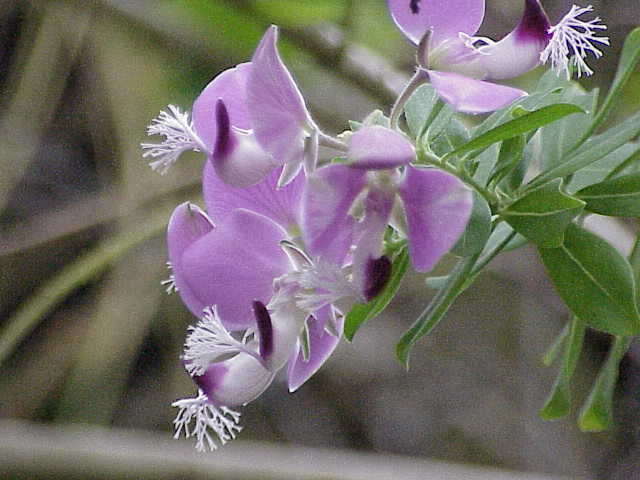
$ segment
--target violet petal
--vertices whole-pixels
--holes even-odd
[[[241,353],[223,362],[213,363],[202,376],[194,376],[193,380],[207,396],[210,402],[218,406],[234,407],[243,405],[257,398],[271,383],[276,374],[267,369],[251,355],[245,353]]]
[[[331,355],[339,343],[342,332],[344,322],[342,318],[338,319],[337,326],[339,336],[335,336],[327,332],[324,327],[329,315],[329,307],[325,307],[319,311],[314,313],[314,316],[308,319],[309,343],[309,357],[306,361],[300,348],[296,349],[289,362],[288,371],[288,381],[289,391],[294,392],[308,380],[313,375],[317,372],[324,363]]]
[[[229,113],[231,125],[244,129],[250,129],[251,125],[246,103],[246,85],[251,67],[251,63],[243,63],[221,73],[208,84],[193,104],[192,117],[195,131],[209,149],[212,150],[217,136],[217,125],[215,112],[218,99],[223,99]]]
[[[504,107],[521,97],[528,95],[524,91],[514,88],[474,79],[455,73],[429,70],[428,74],[432,85],[444,101],[448,103],[457,111],[472,114],[478,114],[491,112]]]
[[[277,184],[281,168],[277,168],[266,176],[261,182],[245,188],[237,188],[226,183],[219,178],[210,162],[206,162],[203,173],[203,193],[208,212],[217,222],[221,222],[234,210],[240,208],[246,209],[267,217],[278,224],[284,229],[291,233],[299,230],[300,200],[305,182],[304,175],[300,174],[292,181],[284,187],[278,189]]]
[[[337,164],[332,164],[317,170],[307,181],[302,200],[302,209],[303,213],[302,224],[303,240],[310,254],[316,258],[321,257],[338,264],[342,262],[352,242],[354,219],[349,215],[349,211],[354,201],[365,186],[366,171]]]
[[[465,230],[472,208],[472,192],[455,176],[447,172],[433,168],[418,168],[410,166],[406,168],[405,175],[399,186],[399,192],[404,205],[407,223],[409,252],[413,267],[419,272],[426,272],[432,269],[442,256],[452,248]]]
[[[256,141],[252,132],[235,128],[231,125],[229,115],[223,99],[219,99],[216,105],[216,112],[217,135],[214,147],[210,159],[218,176],[227,184],[237,187],[246,187],[260,182],[272,170],[278,166],[271,155],[264,151]]]
[[[353,256],[353,280],[365,300],[369,301],[379,293],[381,289],[379,282],[382,278],[378,275],[377,262],[381,259],[383,251],[383,240],[385,231],[388,225],[396,195],[394,191],[371,186],[364,203],[365,216],[361,224],[361,230],[362,234],[356,246]]]
[[[484,17],[485,5],[484,0],[386,0],[392,17],[397,26],[411,42],[417,45],[427,30],[432,29],[431,45],[436,46],[448,38],[457,38],[458,33],[462,32],[471,35],[475,34],[480,26]]]
[[[368,170],[373,169],[388,169],[398,167],[409,163],[415,159],[415,149],[409,140],[399,132],[380,126],[375,125],[362,128],[353,134],[349,141],[348,154],[349,166]]]
[[[505,79],[517,77],[529,71],[540,64],[540,54],[548,44],[551,36],[548,32],[550,25],[546,14],[538,0],[526,0],[523,16],[515,29],[501,40],[493,44],[483,46],[478,49],[481,54],[478,58],[486,71],[488,79]]]
[[[264,35],[253,56],[252,67],[247,83],[247,104],[254,133],[260,145],[280,163],[299,163],[303,161],[304,153],[304,139],[310,130],[315,128],[306,108],[304,100],[290,73],[279,56],[276,45],[278,33],[277,27],[271,26]]]
[[[246,210],[235,210],[228,215],[215,230],[203,236],[188,247],[182,257],[182,275],[190,290],[204,306],[216,305],[221,321],[228,330],[245,329],[255,324],[252,306],[254,299],[267,304],[273,295],[272,281],[289,270],[289,260],[278,244],[285,236],[282,230],[272,222],[262,216]]]
[[[182,258],[186,250],[195,242],[213,231],[215,227],[205,213],[195,205],[187,202],[178,206],[174,211],[168,224],[167,241],[169,261],[171,265],[174,282],[180,296],[185,304],[195,316],[201,317],[203,308],[207,306],[196,295],[185,280]]]

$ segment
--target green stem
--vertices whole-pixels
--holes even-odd
[[[433,155],[428,153],[423,150],[419,150],[418,155],[419,162],[429,165],[432,165],[438,168],[446,171],[454,175],[481,194],[492,208],[492,210],[498,206],[499,200],[496,194],[481,185],[463,169],[460,169],[453,165]]]
[[[407,101],[419,86],[426,82],[425,74],[418,68],[416,71],[395,101],[390,114],[390,127],[395,130],[398,129],[398,123],[401,114]]]

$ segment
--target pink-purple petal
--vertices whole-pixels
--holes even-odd
[[[212,150],[217,136],[216,105],[219,99],[223,100],[229,113],[231,125],[244,129],[250,129],[251,125],[246,103],[246,85],[251,67],[251,63],[243,63],[221,73],[208,84],[193,104],[192,117],[195,131],[209,149]]]
[[[432,85],[443,100],[448,103],[457,111],[472,114],[479,114],[491,112],[507,106],[519,98],[528,95],[523,91],[515,88],[474,79],[455,73],[429,70],[428,74]]]
[[[193,377],[194,381],[207,396],[210,402],[218,406],[235,407],[245,405],[259,396],[270,385],[273,380],[275,373],[267,369],[251,355],[245,353],[241,353],[225,361],[211,364],[203,375]]]
[[[371,186],[364,202],[364,218],[361,224],[361,234],[353,255],[353,280],[365,301],[369,301],[376,296],[384,285],[380,285],[381,280],[387,281],[380,274],[387,264],[386,258],[381,260],[383,252],[383,239],[392,211],[396,194],[396,190],[387,190],[373,186]]]
[[[284,187],[278,189],[277,184],[281,168],[277,168],[270,173],[259,183],[243,188],[234,187],[226,183],[219,178],[210,162],[206,162],[203,173],[203,193],[208,212],[216,222],[221,222],[235,209],[242,208],[267,217],[291,233],[299,230],[301,196],[305,181],[304,175],[300,174]]]
[[[465,230],[472,208],[472,192],[455,176],[447,172],[432,168],[419,168],[408,166],[405,172],[405,176],[399,186],[399,192],[404,205],[407,223],[409,252],[413,267],[418,271],[425,272],[431,270],[444,254],[452,248]]]
[[[460,32],[472,35],[476,33],[484,18],[485,4],[484,0],[386,0],[392,17],[397,26],[411,42],[417,45],[427,30],[432,29],[431,45],[436,46],[448,38],[457,38]]]
[[[289,268],[288,260],[278,243],[285,238],[284,232],[275,224],[262,216],[246,210],[237,210],[230,213],[216,229],[192,243],[183,254],[181,264],[183,277],[188,287],[201,304],[201,308],[216,305],[222,322],[230,330],[246,329],[255,323],[252,307],[254,300],[258,300],[265,304],[269,302],[273,293],[272,283],[275,278],[287,272]]]
[[[307,313],[297,308],[293,302],[281,305],[271,313],[274,343],[273,353],[266,359],[267,367],[273,371],[277,371],[285,365],[295,350],[298,339],[304,325]]]
[[[349,142],[347,155],[349,166],[368,170],[375,169],[389,169],[408,164],[415,159],[415,149],[409,140],[399,132],[380,126],[375,125],[362,128],[353,134]]]
[[[288,369],[288,384],[290,392],[294,392],[307,381],[310,377],[314,375],[331,355],[339,343],[342,332],[344,322],[342,318],[338,319],[336,327],[339,335],[335,336],[325,330],[325,323],[330,320],[328,319],[330,307],[325,307],[313,315],[307,322],[309,334],[309,357],[306,361],[299,346],[290,358]]]
[[[487,73],[486,79],[505,79],[517,77],[529,71],[540,64],[540,55],[549,42],[551,36],[548,32],[550,26],[548,18],[538,0],[526,0],[523,16],[515,29],[501,40],[493,44],[480,47],[481,54],[478,58]]]
[[[302,96],[290,73],[279,56],[276,45],[278,33],[277,27],[271,26],[264,35],[253,56],[252,67],[247,83],[247,104],[253,130],[260,145],[280,163],[299,163],[303,161],[304,153],[304,140],[308,133],[306,130],[311,130],[315,127],[309,115]]]
[[[366,171],[337,164],[332,164],[319,169],[307,180],[302,199],[302,230],[304,243],[310,254],[315,258],[322,257],[337,264],[342,262],[352,242],[353,236],[354,219],[349,215],[349,211],[354,201],[364,188],[366,183]]]
[[[204,212],[195,205],[187,202],[178,206],[174,211],[170,219],[168,226],[167,239],[168,255],[176,288],[184,303],[195,316],[200,317],[205,306],[194,293],[186,282],[182,259],[185,252],[192,244],[213,231],[215,227]]]

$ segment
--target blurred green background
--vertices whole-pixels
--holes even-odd
[[[194,320],[176,295],[166,295],[160,282],[168,276],[163,232],[173,206],[187,199],[199,202],[202,157],[183,158],[165,177],[152,172],[140,155],[146,126],[169,102],[188,109],[202,87],[222,70],[248,59],[266,27],[273,22],[282,27],[280,49],[320,126],[336,134],[377,107],[387,111],[413,69],[413,48],[405,42],[388,17],[384,0],[0,0],[0,478],[362,478],[386,478],[385,466],[396,465],[397,478],[533,478],[434,464],[429,459],[580,478],[640,479],[640,349],[634,344],[623,363],[616,405],[618,426],[604,435],[580,434],[573,419],[546,424],[536,416],[555,377],[555,368],[544,369],[539,359],[568,318],[532,249],[503,255],[451,311],[445,323],[415,349],[411,371],[407,374],[394,359],[394,344],[431,296],[420,277],[407,278],[403,292],[385,314],[361,330],[353,344],[343,344],[319,374],[292,396],[279,381],[242,412],[244,429],[238,441],[213,454],[193,455],[190,441],[170,442],[174,412],[169,403],[195,392],[178,359],[187,327]],[[591,2],[608,26],[612,44],[584,85],[605,88],[611,80],[624,36],[640,23],[638,0]],[[498,39],[513,28],[523,8],[520,0],[487,0],[487,17],[480,33]],[[590,334],[575,392],[582,399],[608,347],[607,336]],[[640,75],[636,73],[616,114],[619,119],[640,106]],[[605,224],[624,250],[636,225]],[[571,1],[544,0],[553,24],[571,7]],[[540,70],[519,79],[521,87],[533,86]]]

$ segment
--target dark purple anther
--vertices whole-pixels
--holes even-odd
[[[263,359],[267,359],[273,352],[273,331],[271,317],[265,305],[261,302],[257,300],[253,300],[253,309],[260,337],[260,355]]]
[[[217,126],[217,135],[216,137],[213,151],[215,156],[219,158],[223,158],[229,154],[233,145],[233,140],[231,136],[231,125],[229,115],[225,104],[222,99],[218,99],[215,108],[215,119]]]
[[[390,259],[384,255],[377,259],[370,258],[367,264],[366,271],[366,285],[363,293],[367,302],[373,299],[382,291],[389,281],[391,275],[392,265]]]
[[[420,7],[419,4],[421,0],[411,0],[410,3],[410,9],[412,13],[417,15],[420,11]]]

